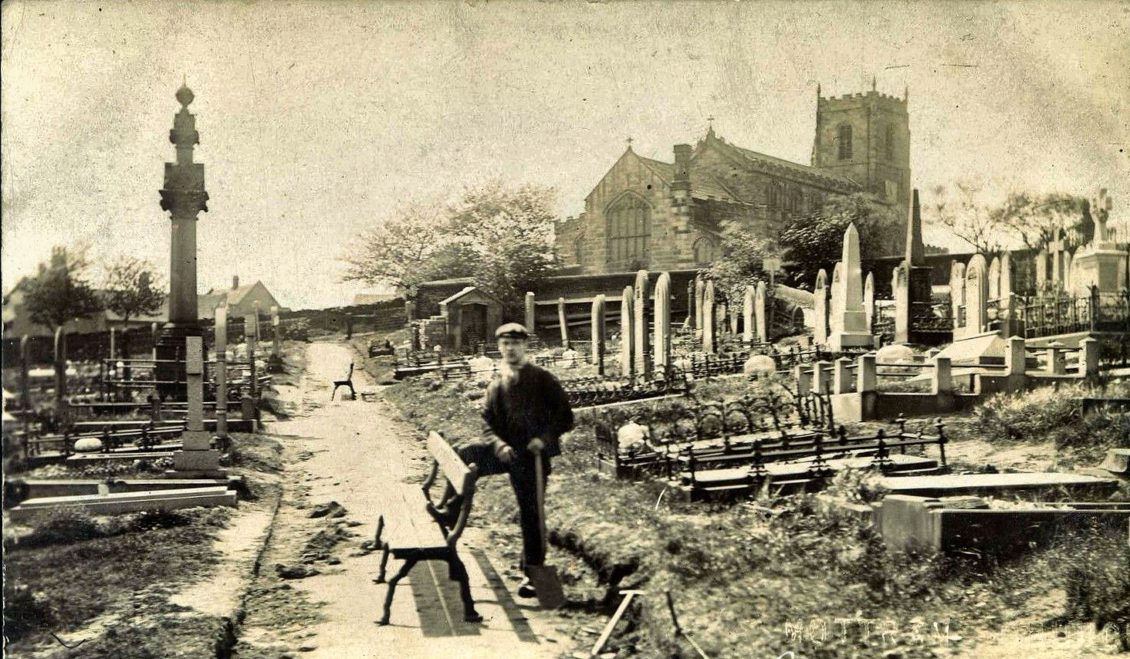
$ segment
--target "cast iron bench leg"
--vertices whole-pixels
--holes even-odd
[[[398,582],[407,575],[417,562],[417,559],[410,558],[406,560],[398,572],[389,580],[387,588],[388,588],[384,605],[383,615],[378,624],[383,626],[389,624],[392,604],[396,587]]]
[[[453,551],[448,561],[449,565],[449,573],[452,579],[458,581],[464,610],[464,621],[469,622],[481,622],[484,618],[475,610],[474,601],[470,589],[468,572],[458,555]]]
[[[382,547],[382,555],[380,563],[378,575],[374,581],[376,583],[385,583],[386,579],[386,570],[388,561],[390,554],[390,546],[386,541]]]

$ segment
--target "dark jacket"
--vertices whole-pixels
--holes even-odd
[[[546,444],[545,455],[552,457],[560,454],[559,437],[574,427],[574,417],[566,394],[552,373],[527,362],[512,381],[504,375],[492,381],[487,390],[483,411],[483,440],[494,448],[496,454],[507,444],[520,454],[528,452],[527,445],[533,438],[541,438]]]

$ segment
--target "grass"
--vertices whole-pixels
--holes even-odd
[[[555,464],[548,495],[548,523],[553,543],[583,558],[606,583],[623,587],[643,584],[648,592],[624,631],[610,645],[641,656],[698,656],[686,640],[677,637],[663,593],[671,592],[680,622],[710,657],[776,656],[790,649],[808,656],[877,656],[889,651],[905,657],[930,656],[948,646],[967,652],[971,637],[999,626],[1005,611],[1021,607],[1014,592],[1046,592],[1069,577],[1059,556],[1081,544],[1070,540],[1058,549],[1036,552],[1002,565],[938,557],[888,553],[874,532],[854,517],[818,511],[806,497],[721,507],[680,502],[659,482],[623,482],[597,473],[594,467],[593,415],[583,414]],[[386,389],[386,396],[419,428],[439,431],[452,439],[478,434],[479,384],[422,377]],[[481,482],[473,524],[492,529],[511,527],[517,510],[506,479],[487,479]],[[752,384],[742,378],[723,378],[696,383],[696,396],[709,399],[742,395],[778,385],[763,381]],[[1078,431],[1063,427],[1077,420],[1048,411],[1043,423],[1055,423],[1065,439]],[[1108,595],[1125,585],[1098,574]],[[550,559],[567,565],[569,556],[555,550]],[[864,484],[851,482],[840,487],[857,491]],[[503,537],[516,540],[516,532],[507,528]],[[651,403],[649,413],[662,411]]]

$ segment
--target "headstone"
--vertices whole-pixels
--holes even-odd
[[[54,337],[54,377],[56,417],[61,428],[68,428],[67,390],[66,371],[67,367],[66,346],[66,336],[61,326],[56,329]]]
[[[591,326],[591,341],[592,363],[597,366],[597,374],[603,376],[605,372],[604,361],[604,356],[606,341],[606,330],[605,309],[606,299],[605,295],[601,294],[595,297],[592,303],[590,320]]]
[[[650,376],[652,369],[652,358],[650,344],[650,323],[649,304],[651,297],[649,274],[647,270],[639,270],[636,275],[634,290],[635,297],[634,304],[634,355],[636,372],[644,376]]]
[[[754,308],[755,324],[757,329],[756,334],[757,341],[763,344],[769,342],[769,333],[768,320],[766,310],[767,305],[766,294],[766,283],[762,280],[756,283],[754,295]]]
[[[1012,271],[1010,251],[1004,250],[1000,258],[999,298],[1003,301],[1010,299],[1013,292]]]
[[[532,335],[536,333],[536,314],[535,295],[532,291],[525,294],[525,325],[528,333]]]
[[[704,310],[705,283],[701,276],[696,276],[694,283],[694,314],[695,322],[694,326],[697,332],[701,332],[704,328],[703,322]]]
[[[740,318],[736,305],[730,305],[728,309],[730,324],[730,330],[731,334],[736,336],[739,332]]]
[[[666,372],[667,367],[671,365],[671,278],[668,272],[663,272],[658,277],[655,288],[654,303],[654,337],[655,365],[657,369],[661,369]]]
[[[716,317],[718,325],[718,334],[721,335],[726,333],[728,329],[727,324],[727,319],[728,309],[726,303],[718,303],[716,311]]]
[[[965,323],[962,315],[965,302],[965,264],[955,260],[951,265],[950,281],[951,297],[951,311],[954,324],[954,339],[956,340],[964,336]]]
[[[901,344],[910,342],[910,336],[913,323],[909,280],[910,268],[904,260],[894,270],[892,274],[892,290],[894,302],[894,341]],[[874,309],[873,303],[869,306]]]
[[[866,325],[866,317],[863,309],[862,292],[863,287],[860,256],[859,233],[852,222],[845,232],[841,264],[842,264],[839,286],[833,285],[839,301],[838,318],[836,323],[838,330],[830,337],[829,346],[831,350],[837,352],[854,347],[870,347],[873,343],[873,338]]]
[[[1001,299],[1001,262],[1000,257],[994,256],[992,262],[989,263],[989,300],[997,300]]]
[[[215,358],[215,379],[216,425],[217,437],[228,438],[227,419],[227,400],[228,400],[226,355],[227,351],[227,309],[226,305],[217,306],[214,313],[215,323],[215,342],[214,346]]]
[[[272,353],[277,359],[281,354],[281,349],[280,322],[279,309],[277,305],[272,305],[270,310],[271,314],[272,328]]]
[[[632,286],[626,286],[623,291],[621,299],[621,310],[620,323],[621,345],[620,363],[622,376],[629,377],[634,375],[634,314],[634,291]]]
[[[828,337],[828,283],[827,274],[824,269],[819,269],[816,279],[814,290],[814,316],[815,320],[813,338],[813,343],[818,346],[826,345]]]
[[[1062,276],[1064,290],[1074,294],[1074,284],[1072,274],[1072,270],[1074,251],[1065,251],[1063,258],[1063,278]]]
[[[965,282],[966,316],[966,336],[983,332],[987,323],[986,310],[988,297],[986,264],[984,256],[976,253],[970,260],[966,269]]]
[[[1041,249],[1036,256],[1036,289],[1038,293],[1042,289],[1048,284],[1048,253],[1045,249]]]
[[[869,333],[873,331],[875,310],[875,291],[874,272],[869,272],[864,282],[863,301],[867,329]]]
[[[258,389],[256,357],[257,353],[258,319],[257,314],[253,313],[245,317],[244,324],[244,330],[250,380],[249,385],[249,392],[252,399],[258,400]]]
[[[158,350],[157,346],[159,337],[159,324],[155,322],[151,324],[152,352],[152,360],[158,360]]]
[[[702,329],[703,351],[712,355],[715,351],[715,322],[714,318],[715,308],[714,296],[715,297],[713,281],[707,281],[704,286],[703,302]]]
[[[567,321],[565,300],[563,297],[559,297],[557,308],[558,308],[558,318],[560,329],[561,344],[565,347],[569,347],[569,338]]]
[[[687,287],[688,311],[685,326],[689,327],[692,330],[696,329],[695,320],[695,311],[696,307],[695,292],[695,281],[689,281]]]
[[[953,384],[952,367],[951,358],[939,356],[934,358],[934,365],[932,383],[932,391],[935,395],[952,393],[954,389]]]
[[[108,358],[112,360],[116,359],[116,328],[112,327],[109,330],[109,343]]]
[[[748,345],[752,344],[754,340],[755,318],[755,286],[746,286],[743,298],[743,332],[742,339],[744,344]]]
[[[843,266],[842,262],[837,262],[833,269],[829,289],[829,340],[831,335],[841,331],[842,329],[838,324],[842,319],[842,311],[843,305],[842,294],[843,288],[841,281],[843,274]]]

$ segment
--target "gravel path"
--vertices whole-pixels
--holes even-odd
[[[557,618],[513,597],[516,584],[501,579],[506,564],[488,549],[481,533],[469,528],[460,546],[478,609],[485,619],[482,624],[463,623],[456,583],[448,580],[446,565],[420,563],[398,589],[390,627],[376,625],[386,586],[373,582],[380,554],[360,551],[362,541],[372,538],[377,514],[391,506],[389,483],[420,482],[428,461],[418,432],[399,420],[361,369],[353,371],[359,399],[329,402],[331,381],[344,375],[354,354],[344,345],[316,342],[307,347],[307,368],[299,385],[279,392],[295,415],[271,424],[269,431],[284,443],[287,462],[283,500],[263,563],[263,571],[253,589],[235,653],[236,657],[557,657],[568,652],[569,639],[553,629]],[[342,517],[309,517],[315,507],[335,500],[348,512]],[[311,577],[283,579],[275,566],[317,570]],[[312,552],[310,541],[319,531],[331,538],[329,550],[322,544]],[[390,561],[389,574],[399,567],[398,561]]]

